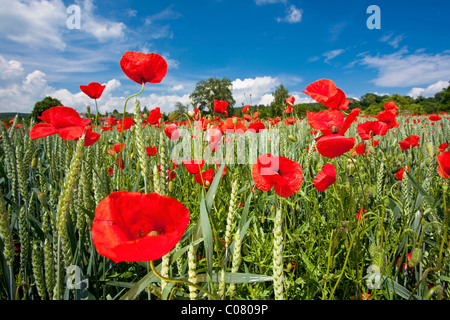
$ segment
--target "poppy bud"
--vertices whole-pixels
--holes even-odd
[[[434,148],[432,144],[428,142],[427,141],[426,147],[429,157],[432,158],[434,157]]]
[[[32,169],[36,169],[38,164],[38,159],[34,157],[31,162],[30,168],[31,167]]]
[[[193,117],[193,115],[194,115],[192,111],[188,111],[188,115],[191,117]]]
[[[348,172],[349,170],[348,175],[351,176],[352,176],[354,172],[355,168],[354,164],[353,163],[349,163],[351,164],[348,164]]]
[[[172,181],[170,181],[168,185],[168,188],[169,192],[173,192],[174,190],[174,185]]]
[[[289,135],[288,137],[292,142],[296,142],[296,140],[294,136],[293,135]]]
[[[107,145],[104,145],[102,152],[105,153],[107,153],[108,149],[107,150]]]
[[[448,189],[448,185],[444,183],[442,186],[444,194],[446,193]]]
[[[426,166],[429,166],[431,161],[430,158],[426,158],[425,161]]]
[[[236,125],[238,121],[238,118],[237,117],[233,117],[232,120],[233,124]]]
[[[89,104],[86,108],[88,113],[90,113],[90,107]]]
[[[194,105],[194,101],[191,99],[190,100],[190,104],[193,105]]]
[[[210,181],[206,181],[205,184],[206,187],[209,187],[210,185]]]
[[[416,247],[417,248],[414,248],[411,254],[411,258],[408,261],[408,266],[412,268],[416,266],[416,265],[420,263],[422,255],[422,251],[421,249]]]

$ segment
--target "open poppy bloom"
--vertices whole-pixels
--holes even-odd
[[[436,160],[438,164],[437,171],[440,177],[446,179],[450,178],[450,151],[440,153],[437,157]]]
[[[257,133],[265,129],[265,127],[264,123],[259,120],[256,120],[249,124],[248,129],[249,130]]]
[[[326,79],[320,79],[308,85],[304,91],[301,91],[308,95],[317,102],[322,103],[326,106],[331,109],[336,109],[347,110],[349,103],[344,92],[340,89],[336,88],[335,84],[332,80]]]
[[[357,126],[357,131],[362,140],[368,140],[377,135],[382,136],[386,135],[388,129],[388,125],[385,123],[378,121],[368,121],[363,123],[359,123]]]
[[[63,106],[56,106],[44,111],[38,118],[43,121],[34,125],[30,132],[30,138],[33,139],[41,138],[55,134],[57,134],[64,140],[77,140],[85,133],[90,135],[88,144],[90,145],[97,141],[100,136],[100,134],[92,132],[92,127],[88,128],[87,127],[91,120],[81,118],[76,110],[72,108]],[[87,146],[87,141],[85,141],[85,145]]]
[[[352,149],[355,144],[355,137],[345,137],[344,135],[359,114],[361,109],[357,108],[351,111],[351,113],[344,118],[344,116],[341,111],[332,109],[314,113],[307,111],[307,119],[312,128],[321,131],[323,135],[315,139],[317,142],[317,149],[322,156],[330,158],[338,157]]]
[[[386,110],[390,110],[401,109],[394,103],[396,102],[391,101],[384,104],[384,109]]]
[[[99,99],[101,96],[106,86],[107,85],[101,85],[100,83],[94,82],[92,82],[87,85],[80,85],[80,87],[81,91],[85,93],[87,95],[92,99]]]
[[[133,119],[134,118],[129,117],[125,117],[122,121],[122,119],[117,120],[117,124],[116,128],[118,132],[121,132],[130,129],[132,125],[136,124],[135,123]]]
[[[153,146],[151,147],[146,147],[146,152],[148,156],[155,156],[157,153],[157,146]]]
[[[196,174],[201,171],[205,163],[205,160],[200,160],[195,159],[191,160],[182,160],[182,162],[187,170],[190,174]]]
[[[97,206],[91,232],[94,246],[99,254],[117,262],[125,261],[130,262],[157,260],[171,251],[179,241],[187,228],[190,214],[187,208],[175,199],[155,193],[143,194],[136,192],[118,191],[107,196]]]
[[[427,118],[431,121],[437,121],[441,120],[441,117],[437,114],[433,114],[431,115]]]
[[[146,54],[139,52],[129,51],[124,53],[120,62],[120,65],[125,75],[133,81],[139,84],[148,83],[160,83],[165,76],[167,72],[167,63],[163,57],[156,53],[150,53]]]
[[[180,138],[180,134],[178,130],[176,125],[175,124],[171,124],[164,128],[164,132],[169,139],[172,140],[177,140]]]
[[[228,117],[227,106],[228,108],[228,103],[227,101],[219,100],[214,100],[214,112],[219,113],[223,113],[227,115]]]
[[[315,187],[318,191],[324,191],[331,185],[336,181],[336,170],[333,164],[325,164],[320,172],[318,173],[313,181],[313,183]]]
[[[402,167],[396,174],[395,172],[394,176],[400,181],[404,180],[403,179],[404,171],[405,169],[408,171],[409,171],[409,167],[407,166]]]
[[[378,121],[382,122],[386,124],[387,124],[389,130],[390,129],[399,127],[399,123],[396,121],[397,111],[398,110],[392,109],[387,109],[387,110],[379,112],[377,117],[376,117]]]
[[[247,105],[242,109],[242,113],[244,113],[248,112],[250,106],[248,105]]]
[[[446,150],[448,148],[449,144],[450,143],[446,142],[441,144],[440,144],[438,148],[440,152],[442,152]]]
[[[418,142],[420,137],[416,135],[412,135],[402,140],[404,141],[398,142],[398,143],[402,151],[404,151],[419,145],[419,143]]]
[[[273,156],[270,154],[265,154],[258,157],[252,168],[252,175],[254,183],[259,190],[268,191],[273,188],[278,195],[282,197],[289,197],[296,193],[301,187],[303,180],[302,168],[299,163],[281,156]]]
[[[212,168],[209,169],[203,172],[200,171],[195,174],[195,181],[199,184],[208,187],[212,183],[214,176],[214,169]]]
[[[157,107],[153,109],[149,112],[149,115],[147,119],[147,122],[151,124],[157,124],[162,117],[162,115],[159,107]]]

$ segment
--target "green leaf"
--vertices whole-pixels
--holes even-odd
[[[204,196],[202,193],[202,198],[200,204],[200,219],[201,231],[203,236],[206,254],[207,263],[208,269],[208,273],[211,274],[212,273],[213,251],[213,239],[211,226]]]

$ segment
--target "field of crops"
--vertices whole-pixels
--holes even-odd
[[[448,179],[450,175],[449,116],[445,114],[423,115],[408,114],[393,103],[386,103],[384,111],[373,117],[360,114],[359,109],[349,109],[345,94],[329,80],[322,79],[305,87],[305,93],[323,105],[323,112],[308,112],[305,119],[290,117],[295,101],[287,100],[284,115],[271,119],[262,119],[246,110],[244,116],[227,117],[226,102],[216,100],[213,115],[202,115],[194,105],[183,121],[162,121],[159,107],[142,115],[138,93],[126,101],[135,108],[130,117],[110,118],[95,126],[96,115],[93,111],[86,120],[70,107],[53,107],[28,124],[17,119],[1,127],[0,170],[0,299],[49,300],[63,299],[128,300],[232,299],[237,300],[401,300],[446,299],[450,298]],[[125,55],[120,64],[127,76],[144,87],[163,80],[168,66],[154,56],[137,65],[142,57]]]

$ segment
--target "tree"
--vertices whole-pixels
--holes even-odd
[[[205,108],[208,108],[211,113],[214,109],[214,100],[223,100],[228,102],[228,114],[233,116],[235,101],[233,97],[231,89],[232,87],[232,82],[228,78],[218,79],[214,77],[209,79],[206,81],[204,80],[198,81],[194,90],[190,95],[190,98],[193,102],[195,107],[197,107],[201,112],[205,112]]]
[[[35,119],[43,113],[44,111],[49,109],[55,106],[62,106],[62,104],[58,99],[50,97],[51,96],[46,96],[43,100],[36,102],[32,112],[29,117],[32,119]]]
[[[171,113],[170,118],[172,120],[179,120],[183,118],[184,118],[184,114],[188,112],[188,107],[189,106],[185,105],[179,101],[178,100],[175,104],[175,107],[173,112]]]
[[[274,98],[270,105],[270,114],[272,117],[281,116],[281,115],[283,111],[286,106],[286,99],[289,98],[289,89],[285,88],[283,84],[280,84],[272,94]]]

